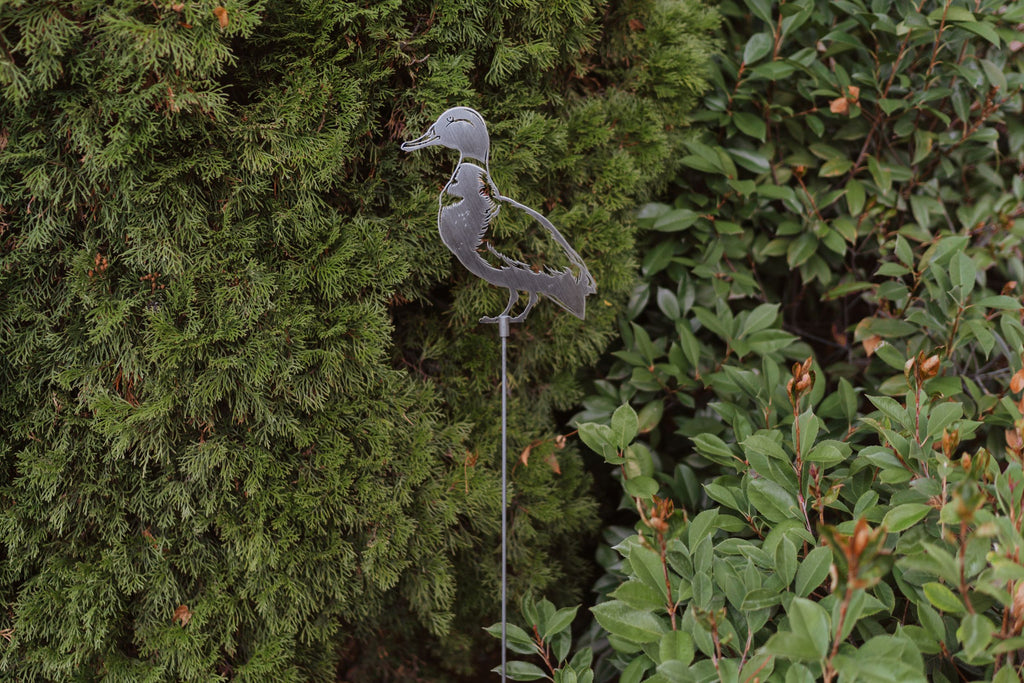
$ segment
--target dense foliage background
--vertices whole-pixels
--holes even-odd
[[[193,680],[410,680],[488,667],[493,654],[474,647],[497,608],[497,339],[475,319],[497,311],[503,296],[460,270],[436,236],[436,197],[455,160],[443,154],[402,155],[398,142],[418,135],[447,105],[474,105],[492,122],[492,167],[504,193],[544,210],[585,257],[601,288],[586,325],[543,306],[512,336],[516,451],[553,432],[552,409],[568,409],[582,396],[574,372],[595,360],[611,334],[614,315],[632,285],[632,208],[659,190],[679,167],[687,114],[704,88],[714,14],[697,2],[475,2],[206,1],[165,2],[71,0],[0,4],[0,630],[0,670],[28,679]],[[514,475],[513,588],[577,599],[588,572],[579,548],[597,520],[578,455],[542,444]],[[550,248],[521,238],[524,254]]]

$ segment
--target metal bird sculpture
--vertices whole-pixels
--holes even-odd
[[[401,144],[404,151],[412,151],[432,146],[442,146],[459,151],[460,158],[449,181],[442,191],[439,199],[438,228],[443,243],[470,272],[491,284],[509,289],[509,301],[504,311],[497,316],[481,318],[482,323],[496,323],[509,314],[522,291],[530,295],[525,309],[508,322],[523,322],[541,293],[578,318],[585,319],[586,296],[596,292],[596,283],[580,257],[548,219],[533,209],[500,194],[490,174],[488,162],[490,142],[484,119],[477,111],[467,107],[455,107],[445,111],[422,137]],[[537,269],[498,252],[485,238],[489,227],[503,206],[524,212],[539,223],[561,248],[570,265],[559,270],[549,268]],[[483,257],[486,252],[493,256],[497,266]]]

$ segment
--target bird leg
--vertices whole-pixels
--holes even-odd
[[[511,288],[509,290],[510,297],[507,305],[503,312],[499,316],[491,317],[484,317],[480,319],[480,323],[498,323],[501,317],[507,316],[508,314],[519,297],[518,291]],[[535,295],[531,293],[531,303],[529,304],[531,307],[535,299]],[[511,322],[521,322],[521,318],[509,320]]]
[[[529,299],[525,309],[517,316],[511,319],[510,322],[516,323],[524,321],[527,315],[537,301],[538,300],[538,296],[536,292],[532,291],[529,294]]]

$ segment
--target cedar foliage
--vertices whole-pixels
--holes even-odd
[[[417,135],[449,104],[475,105],[492,123],[493,167],[503,192],[546,211],[586,258],[602,289],[585,327],[547,305],[513,336],[512,450],[543,440],[514,475],[513,566],[515,592],[576,589],[582,533],[594,525],[586,478],[574,454],[553,454],[553,413],[579,398],[574,371],[596,357],[608,337],[616,305],[630,285],[632,230],[623,210],[648,196],[675,170],[686,116],[701,91],[712,13],[693,2],[513,2],[277,2],[265,0],[162,2],[9,2],[0,7],[0,588],[1,670],[29,678],[313,680],[413,678],[427,671],[426,658],[444,656],[447,669],[470,671],[473,635],[494,615],[497,566],[497,356],[494,330],[477,328],[476,317],[497,311],[503,295],[460,271],[435,235],[436,196],[454,159],[399,153],[398,141]],[[407,654],[381,660],[388,642]],[[523,238],[524,253],[543,248]]]

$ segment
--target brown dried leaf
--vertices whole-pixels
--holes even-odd
[[[937,375],[941,362],[938,355],[933,355],[925,360],[921,365],[921,372],[923,379],[929,379],[934,377]]]
[[[849,101],[844,97],[840,97],[831,101],[829,109],[830,108],[831,113],[845,115],[849,113]]]
[[[562,450],[566,447],[567,441],[567,435],[562,434],[555,437],[554,443],[556,448]]]
[[[529,464],[528,460],[533,448],[534,448],[544,443],[544,439],[540,439],[534,441],[524,448],[520,455],[519,460],[524,466],[528,466]]]
[[[867,356],[871,357],[881,345],[883,343],[883,339],[878,335],[872,335],[872,336],[863,340],[863,345]]]
[[[546,456],[545,461],[556,475],[561,475],[561,469],[555,453],[552,452]]]
[[[1024,446],[1024,441],[1018,431],[1014,429],[1007,429],[1005,432],[1005,440],[1008,447],[1015,452],[1020,451]]]
[[[1024,390],[1024,368],[1016,372],[1012,377],[1010,383],[1010,388],[1013,393],[1017,393]]]
[[[222,29],[226,29],[229,24],[228,11],[222,6],[218,6],[212,11],[217,18]]]
[[[832,337],[841,347],[846,347],[848,344],[848,339],[846,334],[838,328],[837,324],[833,323],[831,327],[831,331]]]
[[[851,103],[856,103],[859,98],[860,88],[857,86],[851,85],[847,87],[847,92],[846,99]]]
[[[644,30],[645,27],[642,21],[634,18],[629,20],[628,24],[631,31],[636,31],[636,32]]]
[[[192,614],[187,605],[182,604],[177,607],[174,612],[173,621],[178,623],[183,627],[187,625],[191,620]]]

